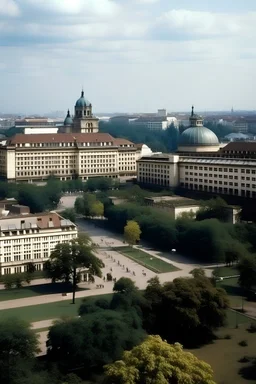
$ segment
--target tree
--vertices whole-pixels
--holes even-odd
[[[145,297],[148,301],[150,310],[144,310],[144,327],[149,334],[158,334],[169,342],[174,342],[178,341],[187,346],[196,346],[210,341],[214,336],[214,330],[223,325],[226,317],[226,309],[228,306],[228,300],[226,292],[222,289],[214,287],[209,278],[200,274],[193,278],[176,278],[173,282],[167,283],[161,286],[159,282],[151,279],[148,286],[145,291]]]
[[[242,258],[238,266],[239,272],[240,272],[239,283],[242,288],[249,290],[254,287],[256,287],[256,256],[254,255],[249,255]]]
[[[112,364],[105,366],[106,383],[117,384],[173,384],[214,384],[213,377],[213,372],[210,365],[200,360],[191,353],[185,352],[179,342],[172,345],[162,340],[160,336],[148,336],[146,340],[131,350],[124,353],[122,360],[117,361]]]
[[[70,220],[71,222],[75,223],[76,219],[76,212],[74,208],[68,208],[61,212],[61,216],[65,218],[66,219]]]
[[[128,244],[133,245],[139,242],[141,233],[140,227],[138,223],[137,222],[133,220],[129,220],[128,222],[127,220],[127,224],[124,229],[124,237]]]
[[[104,207],[103,203],[99,201],[95,201],[92,205],[90,209],[90,213],[92,217],[102,217],[104,214]]]
[[[121,278],[115,282],[113,289],[113,291],[121,293],[128,293],[133,291],[137,289],[134,282],[131,279],[123,277]]]
[[[20,319],[9,318],[0,320],[0,383],[17,383],[19,378],[25,374],[28,374],[30,370],[30,365],[39,349],[38,348],[38,337],[35,332],[32,331],[29,324]]]
[[[51,327],[49,331],[47,346],[48,346],[48,355],[50,360],[57,361],[59,365],[65,368],[81,368],[85,367],[89,369],[93,367],[99,367],[121,357],[124,350],[132,347],[142,341],[145,334],[142,328],[137,329],[129,321],[130,319],[125,312],[104,309],[91,313],[87,314],[78,319],[73,319],[64,321],[60,321]]]
[[[57,244],[51,255],[49,260],[45,264],[46,273],[53,281],[60,280],[64,281],[68,284],[72,280],[73,288],[73,305],[75,302],[75,295],[76,287],[79,277],[79,272],[83,269],[88,269],[89,272],[100,277],[102,276],[101,269],[105,264],[93,254],[94,250],[90,239],[88,236],[80,234],[77,239],[73,239],[70,243],[65,243]]]

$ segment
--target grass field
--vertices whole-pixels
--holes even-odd
[[[244,384],[247,382],[246,378],[250,370],[251,363],[242,363],[238,361],[245,356],[251,357],[255,356],[256,334],[249,333],[246,329],[249,324],[242,324],[237,329],[223,328],[217,333],[220,339],[211,344],[202,347],[197,349],[189,350],[199,358],[210,364],[213,368],[215,381],[219,384]],[[243,347],[238,344],[241,340],[245,340],[248,342],[248,346]],[[225,335],[230,335],[231,339],[224,339]],[[241,369],[245,372],[238,373]]]
[[[231,279],[226,279],[217,283],[217,286],[222,288],[225,289],[229,297],[231,307],[238,307],[242,305],[243,296],[243,292],[242,288],[238,285],[238,278],[229,278]]]
[[[9,300],[24,298],[42,295],[67,293],[72,292],[72,284],[58,283],[53,284],[49,283],[50,284],[31,285],[18,289],[0,290],[0,301],[4,301]],[[78,288],[77,292],[85,289]]]
[[[134,261],[143,266],[157,273],[161,273],[177,271],[178,269],[171,264],[166,262],[163,260],[155,257],[137,248],[133,248],[128,246],[126,247],[117,247],[113,248],[113,250],[118,252],[129,258]]]
[[[220,267],[213,268],[215,269],[213,270],[217,272],[219,277],[234,276],[240,275],[239,274],[237,267],[235,266],[230,267],[226,266],[222,266]],[[208,269],[210,269],[209,267]]]
[[[4,319],[12,317],[17,317],[21,319],[25,320],[29,322],[34,322],[42,320],[55,319],[62,317],[73,317],[77,315],[79,307],[84,299],[82,298],[77,298],[75,304],[71,304],[71,296],[69,300],[65,300],[57,302],[45,304],[29,306],[17,308],[13,308],[4,310],[0,310],[0,319]],[[111,298],[113,294],[107,294],[103,295],[99,295],[89,298],[95,300],[99,298]]]

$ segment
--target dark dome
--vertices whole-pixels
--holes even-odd
[[[64,121],[64,125],[67,126],[68,125],[72,125],[73,123],[73,121],[70,115],[70,112],[69,109],[66,117]]]
[[[81,96],[76,102],[75,107],[80,107],[78,108],[83,107],[90,106],[91,104],[88,100],[84,98],[84,91],[81,92]]]
[[[185,130],[182,134],[180,138],[179,145],[182,146],[214,146],[219,145],[219,141],[217,137],[214,132],[207,128],[202,126],[197,126],[199,127],[191,127]]]

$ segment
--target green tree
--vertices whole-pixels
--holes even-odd
[[[73,222],[74,224],[76,220],[76,212],[74,208],[68,208],[66,209],[65,210],[61,212],[61,216]]]
[[[94,255],[95,250],[89,237],[85,235],[80,234],[77,239],[73,239],[70,243],[65,243],[57,244],[51,255],[49,261],[45,262],[46,275],[54,281],[59,280],[65,281],[67,283],[72,281],[73,287],[73,305],[75,302],[75,297],[76,285],[79,279],[79,270],[83,269],[87,269],[95,275],[100,277],[102,276],[101,269],[104,265],[102,261]]]
[[[29,324],[19,319],[9,318],[0,320],[0,382],[2,383],[13,384],[18,383],[19,378],[23,375],[28,374],[31,368],[31,363],[39,350],[38,345],[38,337],[35,332],[32,331]]]
[[[151,334],[157,334],[171,342],[179,341],[188,346],[196,346],[210,341],[214,336],[214,330],[223,325],[226,317],[226,309],[228,306],[228,300],[226,292],[222,289],[214,287],[209,278],[200,274],[194,278],[177,278],[173,282],[165,283],[162,287],[158,280],[150,280],[149,284],[145,291],[145,297],[148,301],[150,310],[146,309],[144,312],[144,325],[147,332]]]
[[[256,256],[254,255],[249,255],[242,258],[238,265],[239,273],[240,271],[239,283],[242,288],[249,290],[256,287]]]
[[[139,224],[135,221],[133,220],[129,220],[127,223],[127,224],[124,229],[124,237],[128,244],[133,245],[139,242],[140,238],[141,232]]]
[[[134,291],[137,289],[134,282],[130,279],[128,278],[122,277],[114,283],[113,291],[121,293],[129,293]]]
[[[90,208],[90,215],[93,217],[102,217],[104,214],[104,207],[103,203],[99,201],[95,201]]]
[[[177,384],[214,384],[213,377],[213,372],[210,365],[200,360],[191,353],[185,352],[179,343],[171,345],[161,339],[160,336],[148,336],[146,340],[139,345],[135,347],[130,351],[124,352],[122,360],[117,361],[112,364],[105,366],[106,383],[117,384],[166,384],[170,383]]]
[[[129,349],[141,341],[145,335],[143,330],[134,328],[132,323],[126,313],[106,309],[87,314],[78,319],[67,320],[59,322],[50,328],[48,338],[48,355],[50,360],[57,361],[61,367],[66,369],[79,367],[80,368],[85,367],[89,369],[93,367],[99,367],[116,359],[119,359],[125,349]]]

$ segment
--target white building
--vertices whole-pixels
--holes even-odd
[[[76,225],[69,220],[64,219],[55,212],[45,213],[36,215],[30,214],[4,218],[0,219],[0,269],[1,275],[26,272],[28,263],[34,263],[37,270],[42,270],[44,264],[49,258],[51,253],[57,244],[65,242],[69,242],[76,237],[78,233]]]
[[[160,131],[165,130],[172,124],[173,124],[178,127],[178,122],[176,118],[175,117],[163,116],[154,116],[150,117],[141,117],[129,119],[129,124],[141,127],[143,127],[151,131]]]
[[[201,117],[194,114],[192,109],[191,120],[191,127],[184,131],[181,136],[178,151],[171,154],[160,154],[141,158],[137,162],[137,179],[139,183],[147,185],[157,185],[169,188],[175,188],[179,187],[192,190],[221,194],[255,198],[256,196],[256,142],[232,142],[223,147],[219,144],[217,136],[211,131],[203,126],[203,122]]]

